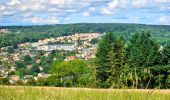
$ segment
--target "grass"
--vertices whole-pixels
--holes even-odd
[[[26,86],[28,87],[20,86],[0,86],[0,100],[170,100],[170,90],[147,90],[129,89],[98,89],[80,88],[66,88],[48,87],[32,87]]]

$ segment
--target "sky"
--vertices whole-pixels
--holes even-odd
[[[143,24],[162,25],[170,25],[170,0],[0,0],[0,25],[6,26],[15,25],[36,25],[57,24],[79,23],[139,23]]]

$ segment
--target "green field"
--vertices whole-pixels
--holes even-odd
[[[80,88],[64,88],[46,87],[32,87],[14,86],[0,86],[0,100],[170,100],[170,90],[146,90],[128,89],[98,89]]]

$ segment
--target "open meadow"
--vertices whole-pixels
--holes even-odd
[[[143,90],[135,89],[99,89],[81,88],[67,88],[49,87],[36,87],[12,86],[0,86],[0,100],[170,100],[170,90],[147,90],[141,89]]]

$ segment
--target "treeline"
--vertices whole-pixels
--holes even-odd
[[[8,29],[12,32],[4,34],[1,33],[0,36],[0,47],[12,45],[15,45],[19,43],[28,42],[34,42],[40,39],[46,38],[59,36],[68,35],[76,33],[89,32],[97,32],[101,33],[108,32],[115,32],[115,35],[119,35],[118,36],[122,35],[128,40],[130,37],[131,33],[143,30],[147,30],[151,32],[154,39],[159,40],[159,42],[164,43],[167,41],[169,41],[170,34],[170,26],[162,25],[153,25],[135,24],[129,24],[111,23],[80,23],[78,24],[61,24],[53,25],[35,26],[1,26],[0,29]]]
[[[124,38],[123,37],[117,38],[116,38],[114,34],[110,33],[105,34],[101,40],[98,46],[98,50],[96,54],[96,61],[95,59],[96,70],[97,86],[105,88],[158,88],[169,88],[170,86],[170,46],[168,43],[162,46],[152,39],[151,38],[151,34],[148,32],[143,31],[137,33],[133,35],[132,36],[129,42],[126,42]]]
[[[48,33],[41,34],[43,33],[36,33],[32,32],[28,33],[18,32],[20,33],[15,33],[11,32],[13,33],[1,34],[0,35],[0,47],[11,46],[15,46],[20,43],[31,42],[36,42],[40,39],[48,38],[52,37],[56,37],[60,35],[61,34],[56,34],[50,33],[46,34]]]

